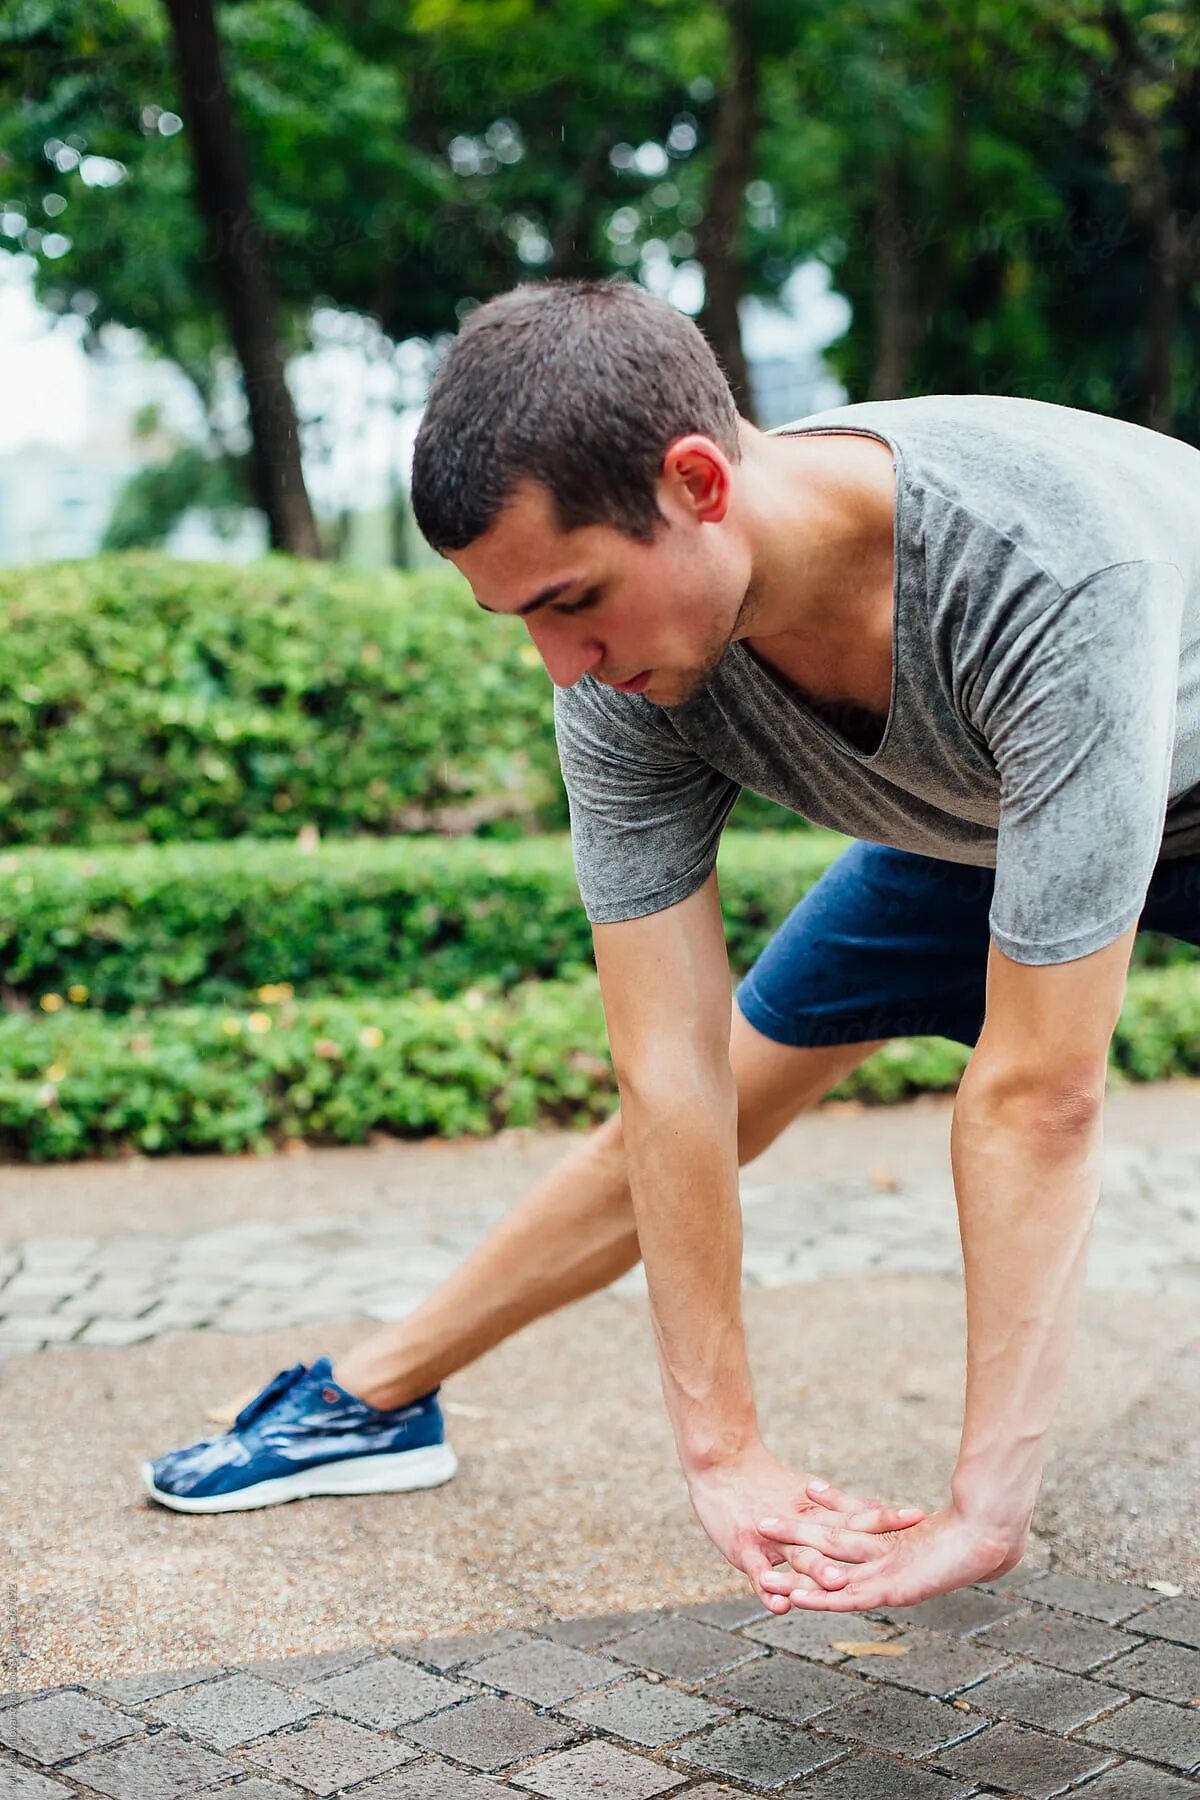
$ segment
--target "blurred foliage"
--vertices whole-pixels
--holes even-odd
[[[249,482],[244,459],[210,454],[196,446],[184,446],[163,460],[146,465],[131,476],[120,491],[100,547],[105,552],[161,547],[184,514],[192,508],[206,509],[218,534],[235,535],[243,519]]]
[[[757,95],[753,169],[740,218],[718,221],[744,291],[773,296],[801,261],[820,259],[853,305],[853,320],[833,359],[853,398],[922,391],[1006,391],[1112,411],[1200,436],[1200,18],[1191,0],[947,0],[812,0],[782,7],[759,0],[571,0],[550,9],[529,0],[419,0],[408,10],[367,9],[338,0],[239,0],[220,12],[232,87],[292,347],[303,343],[313,302],[324,300],[375,317],[393,339],[452,330],[464,308],[526,277],[626,272],[663,287],[714,224],[705,214],[735,14]],[[13,242],[38,255],[40,292],[54,305],[133,325],[188,371],[211,404],[222,329],[180,137],[163,18],[154,0],[13,0],[0,25],[0,156]]]
[[[241,568],[131,555],[0,572],[0,842],[53,844],[292,836],[305,824],[334,835],[422,830],[525,829],[564,822],[565,806],[553,740],[552,689],[518,622],[510,629],[479,612],[460,578],[439,569],[412,576],[362,576],[279,557]]]
[[[477,984],[506,988],[532,977],[564,977],[592,967],[592,935],[578,897],[568,837],[556,834],[515,844],[430,838],[323,843],[318,849],[243,839],[229,844],[141,846],[126,849],[10,851],[0,858],[0,985],[6,1005],[37,1007],[46,992],[113,1013],[147,1005],[252,1001],[262,988],[285,983],[298,995],[377,993],[382,972],[394,992],[424,986],[442,998]],[[730,963],[740,974],[846,843],[833,833],[810,831],[794,834],[725,832],[718,862]]]
[[[294,844],[250,840],[93,850],[19,850],[0,855],[0,994],[8,1008],[87,1007],[108,1012],[181,1004],[253,1004],[283,985],[296,996],[376,994],[383,978],[394,993],[420,987],[446,999],[470,986],[503,990],[530,979],[570,979],[593,966],[592,934],[578,897],[568,837],[554,834],[507,844],[473,838],[330,841],[309,852]],[[731,970],[740,977],[848,842],[829,832],[764,833],[726,829],[717,866]],[[1200,949],[1144,933],[1135,943],[1134,966],[1179,965],[1200,960]]]
[[[618,1100],[595,973],[573,981],[528,983],[503,996],[472,989],[450,1001],[420,991],[398,998],[269,1002],[243,1013],[211,1008],[164,1010],[123,1020],[72,1009],[44,1017],[0,1017],[0,1156],[44,1162],[139,1151],[145,1154],[264,1150],[292,1141],[355,1143],[378,1131],[404,1136],[486,1134],[514,1126],[591,1124],[609,1116]],[[1134,973],[1109,1054],[1113,1082],[1200,1074],[1200,967]],[[967,1048],[940,1038],[890,1042],[834,1090],[834,1097],[889,1102],[921,1092],[953,1090],[969,1058]]]

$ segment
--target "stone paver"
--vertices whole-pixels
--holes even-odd
[[[409,1726],[406,1734],[419,1746],[482,1771],[492,1772],[563,1746],[571,1742],[576,1733],[515,1702],[488,1696],[477,1696],[456,1707]]]
[[[1002,1792],[1020,1795],[1023,1800],[1048,1800],[1106,1767],[1107,1755],[1083,1745],[1066,1742],[1020,1726],[1001,1724],[941,1754],[939,1758],[948,1768]]]
[[[759,1644],[830,1665],[847,1664],[851,1660],[846,1651],[834,1648],[835,1643],[861,1644],[894,1639],[896,1631],[883,1621],[871,1620],[855,1615],[823,1615],[803,1611],[767,1618],[760,1612],[756,1620],[742,1631],[741,1635]]]
[[[542,1705],[553,1705],[619,1678],[624,1670],[612,1661],[556,1643],[534,1641],[466,1665],[466,1671],[476,1680]]]
[[[597,1742],[570,1750],[544,1760],[513,1780],[521,1787],[552,1800],[647,1800],[681,1786],[685,1778],[644,1757],[605,1742]]]
[[[1021,1590],[1044,1604],[1111,1625],[1116,1625],[1130,1619],[1134,1613],[1155,1602],[1157,1597],[1153,1592],[1124,1583],[1064,1573],[1039,1574],[1036,1589],[1029,1584]]]
[[[379,1733],[338,1718],[322,1716],[256,1744],[246,1755],[251,1763],[293,1781],[322,1800],[351,1784],[396,1768],[418,1756],[416,1749],[392,1736]]]
[[[0,1714],[0,1745],[28,1755],[47,1765],[55,1765],[86,1749],[104,1747],[145,1731],[142,1721],[86,1695],[70,1690],[13,1706]]]
[[[210,1747],[225,1750],[249,1742],[283,1726],[295,1724],[315,1713],[315,1705],[306,1705],[280,1689],[247,1674],[240,1674],[189,1688],[154,1699],[145,1710],[165,1723],[185,1731]]]
[[[180,1235],[125,1231],[106,1238],[76,1234],[0,1244],[0,1353],[15,1356],[58,1344],[120,1346],[171,1331],[202,1329],[239,1333],[338,1319],[402,1317],[422,1302],[498,1220],[505,1207],[485,1196],[448,1207],[442,1193],[406,1195],[405,1213],[303,1218],[287,1223],[247,1222]],[[770,1286],[885,1270],[954,1275],[961,1268],[949,1168],[908,1179],[893,1174],[883,1186],[860,1176],[744,1183],[742,1192],[745,1227],[744,1278],[749,1285]],[[1105,1203],[1099,1213],[1088,1269],[1092,1286],[1140,1294],[1200,1295],[1200,1150],[1119,1144],[1106,1151]],[[644,1291],[644,1276],[636,1268],[612,1290],[619,1294]]]
[[[704,1692],[713,1698],[795,1724],[804,1724],[841,1701],[858,1698],[858,1685],[853,1679],[817,1665],[805,1665],[791,1658],[774,1657],[757,1659],[708,1685]]]
[[[871,1752],[866,1752],[819,1774],[794,1791],[803,1800],[958,1800],[970,1791],[967,1784],[941,1774],[905,1766]]]
[[[607,1646],[609,1654],[643,1670],[652,1671],[688,1682],[697,1682],[745,1661],[750,1655],[758,1653],[756,1647],[732,1634],[694,1620],[674,1618],[662,1621]]]
[[[1068,1733],[1094,1721],[1123,1704],[1129,1696],[1114,1689],[1065,1672],[1027,1666],[1010,1669],[972,1689],[968,1695],[971,1706],[989,1715],[1059,1733]]]
[[[850,1742],[922,1760],[980,1730],[985,1722],[980,1716],[973,1717],[943,1702],[896,1689],[882,1689],[873,1682],[864,1682],[861,1696],[840,1703],[816,1721],[820,1730]]]
[[[60,1782],[22,1767],[14,1761],[0,1754],[0,1800],[63,1800],[74,1792]]]
[[[173,1733],[167,1731],[152,1737],[88,1756],[70,1766],[68,1773],[83,1786],[78,1791],[100,1793],[112,1800],[179,1800],[240,1772],[238,1765]]]
[[[1200,1707],[1200,1652],[1163,1641],[1152,1641],[1098,1672],[1099,1679],[1127,1691]]]
[[[379,1729],[397,1729],[467,1698],[470,1692],[460,1684],[412,1665],[391,1655],[364,1663],[346,1672],[336,1673],[304,1685],[309,1698],[359,1723]]]
[[[560,1709],[582,1726],[598,1728],[617,1737],[648,1748],[657,1748],[718,1722],[726,1713],[725,1707],[660,1682],[636,1677],[601,1692],[587,1695]]]
[[[1182,1597],[1167,1600],[1130,1623],[1130,1628],[1151,1637],[1160,1638],[1200,1650],[1200,1599]]]
[[[808,1730],[746,1714],[684,1743],[673,1752],[674,1759],[719,1776],[728,1776],[757,1788],[775,1788],[813,1772],[844,1756],[848,1746]]]
[[[1200,1800],[1200,1711],[1192,1702],[1197,1652],[1170,1635],[1191,1629],[1194,1601],[1159,1597],[1134,1586],[1026,1576],[999,1589],[1026,1609],[1019,1620],[997,1620],[984,1587],[966,1590],[950,1605],[892,1617],[767,1618],[734,1599],[664,1611],[539,1622],[523,1627],[228,1667],[157,1672],[0,1699],[0,1800],[55,1800],[103,1793],[113,1800],[188,1800],[210,1790],[252,1800],[319,1799],[345,1791],[374,1800],[497,1800],[522,1793],[552,1800],[648,1800],[668,1792],[692,1800],[769,1792],[810,1800],[961,1800],[986,1794],[1042,1800],[1076,1789],[1100,1800]],[[905,1656],[857,1658],[833,1650],[832,1643],[873,1640],[903,1648]],[[897,1683],[893,1669],[911,1658],[941,1688],[937,1695]],[[1066,1655],[1096,1663],[1091,1673],[1053,1667],[1044,1655],[1065,1630]],[[1083,1603],[1137,1620],[1139,1637],[1073,1611]],[[1076,1643],[1079,1630],[1108,1635]]]
[[[904,1651],[904,1655],[879,1659],[878,1678],[929,1696],[950,1697],[1004,1668],[1010,1659],[997,1647],[923,1629],[905,1632],[893,1640],[896,1648]]]
[[[1046,1610],[1039,1610],[987,1630],[981,1641],[986,1644],[994,1644],[1004,1650],[1068,1672],[1089,1673],[1113,1661],[1144,1641],[1125,1632],[1094,1622]]]
[[[1192,1707],[1183,1707],[1140,1696],[1096,1725],[1089,1726],[1082,1735],[1091,1743],[1104,1745],[1131,1755],[1154,1760],[1181,1772],[1192,1772],[1200,1768],[1200,1711]]]
[[[1196,1790],[1195,1784],[1168,1775],[1163,1771],[1145,1764],[1125,1762],[1087,1786],[1086,1793],[1088,1800],[1193,1800]]]
[[[471,1773],[435,1759],[430,1759],[358,1791],[372,1800],[511,1800],[514,1789],[500,1785],[488,1777]]]

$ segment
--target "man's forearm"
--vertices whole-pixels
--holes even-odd
[[[980,1522],[1021,1533],[1027,1529],[1041,1477],[1045,1440],[1062,1390],[1085,1274],[1087,1245],[1101,1180],[1102,1120],[1099,1108],[1082,1116],[1030,1100],[992,1104],[978,1096],[968,1070],[955,1112],[951,1148],[965,1265],[968,1333],[966,1404],[962,1440],[953,1486],[956,1507]]]
[[[684,1469],[692,1472],[733,1456],[759,1440],[741,1310],[742,1223],[738,1195],[736,1092],[731,1081],[682,1094],[622,1090],[622,1124],[634,1206],[667,1405]]]

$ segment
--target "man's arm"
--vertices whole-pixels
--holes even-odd
[[[741,1312],[742,1233],[737,1174],[737,1097],[729,1061],[731,986],[715,873],[687,900],[646,918],[594,927],[595,950],[612,1056],[621,1096],[622,1132],[667,1406],[694,1509],[719,1551],[750,1578],[770,1610],[787,1611],[787,1597],[767,1595],[761,1580],[784,1554],[763,1540],[755,1522],[767,1511],[792,1520],[805,1513],[830,1515],[805,1493],[810,1477],[787,1468],[766,1450],[759,1432]],[[875,1533],[922,1516],[874,1506],[849,1538],[863,1556],[873,1551]],[[809,1576],[793,1573],[792,1582],[810,1586]]]
[[[737,1100],[729,1059],[731,988],[715,874],[689,900],[658,914],[619,924],[595,925],[593,935],[611,1052],[620,1093],[623,1135],[660,1359],[665,1398],[685,1471],[753,1445],[758,1433],[741,1317],[741,1223],[737,1192]]]
[[[1041,1477],[1045,1439],[1061,1393],[1084,1280],[1087,1244],[1101,1181],[1103,1100],[1109,1048],[1122,1003],[1136,926],[1106,949],[1065,965],[1032,968],[1012,961],[993,945],[988,972],[987,1023],[956,1100],[951,1146],[966,1275],[968,1331],[966,1411],[952,1494],[961,1510],[1024,1545]]]
[[[1042,1471],[1045,1440],[1061,1394],[1084,1279],[1087,1243],[1100,1186],[1103,1100],[1108,1049],[1123,997],[1136,926],[1106,949],[1064,965],[1031,967],[1013,962],[993,944],[988,967],[987,1022],[956,1099],[951,1147],[965,1266],[968,1334],[966,1404],[960,1450],[951,1485],[951,1504],[858,1568],[840,1592],[795,1592],[792,1605],[842,1610],[910,1604],[1014,1566],[1024,1549]],[[766,1577],[768,1588],[786,1592],[787,1572]]]

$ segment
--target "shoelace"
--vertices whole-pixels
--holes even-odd
[[[235,1418],[233,1430],[243,1430],[270,1406],[278,1396],[291,1387],[307,1373],[306,1366],[301,1362],[277,1374],[271,1381]]]

